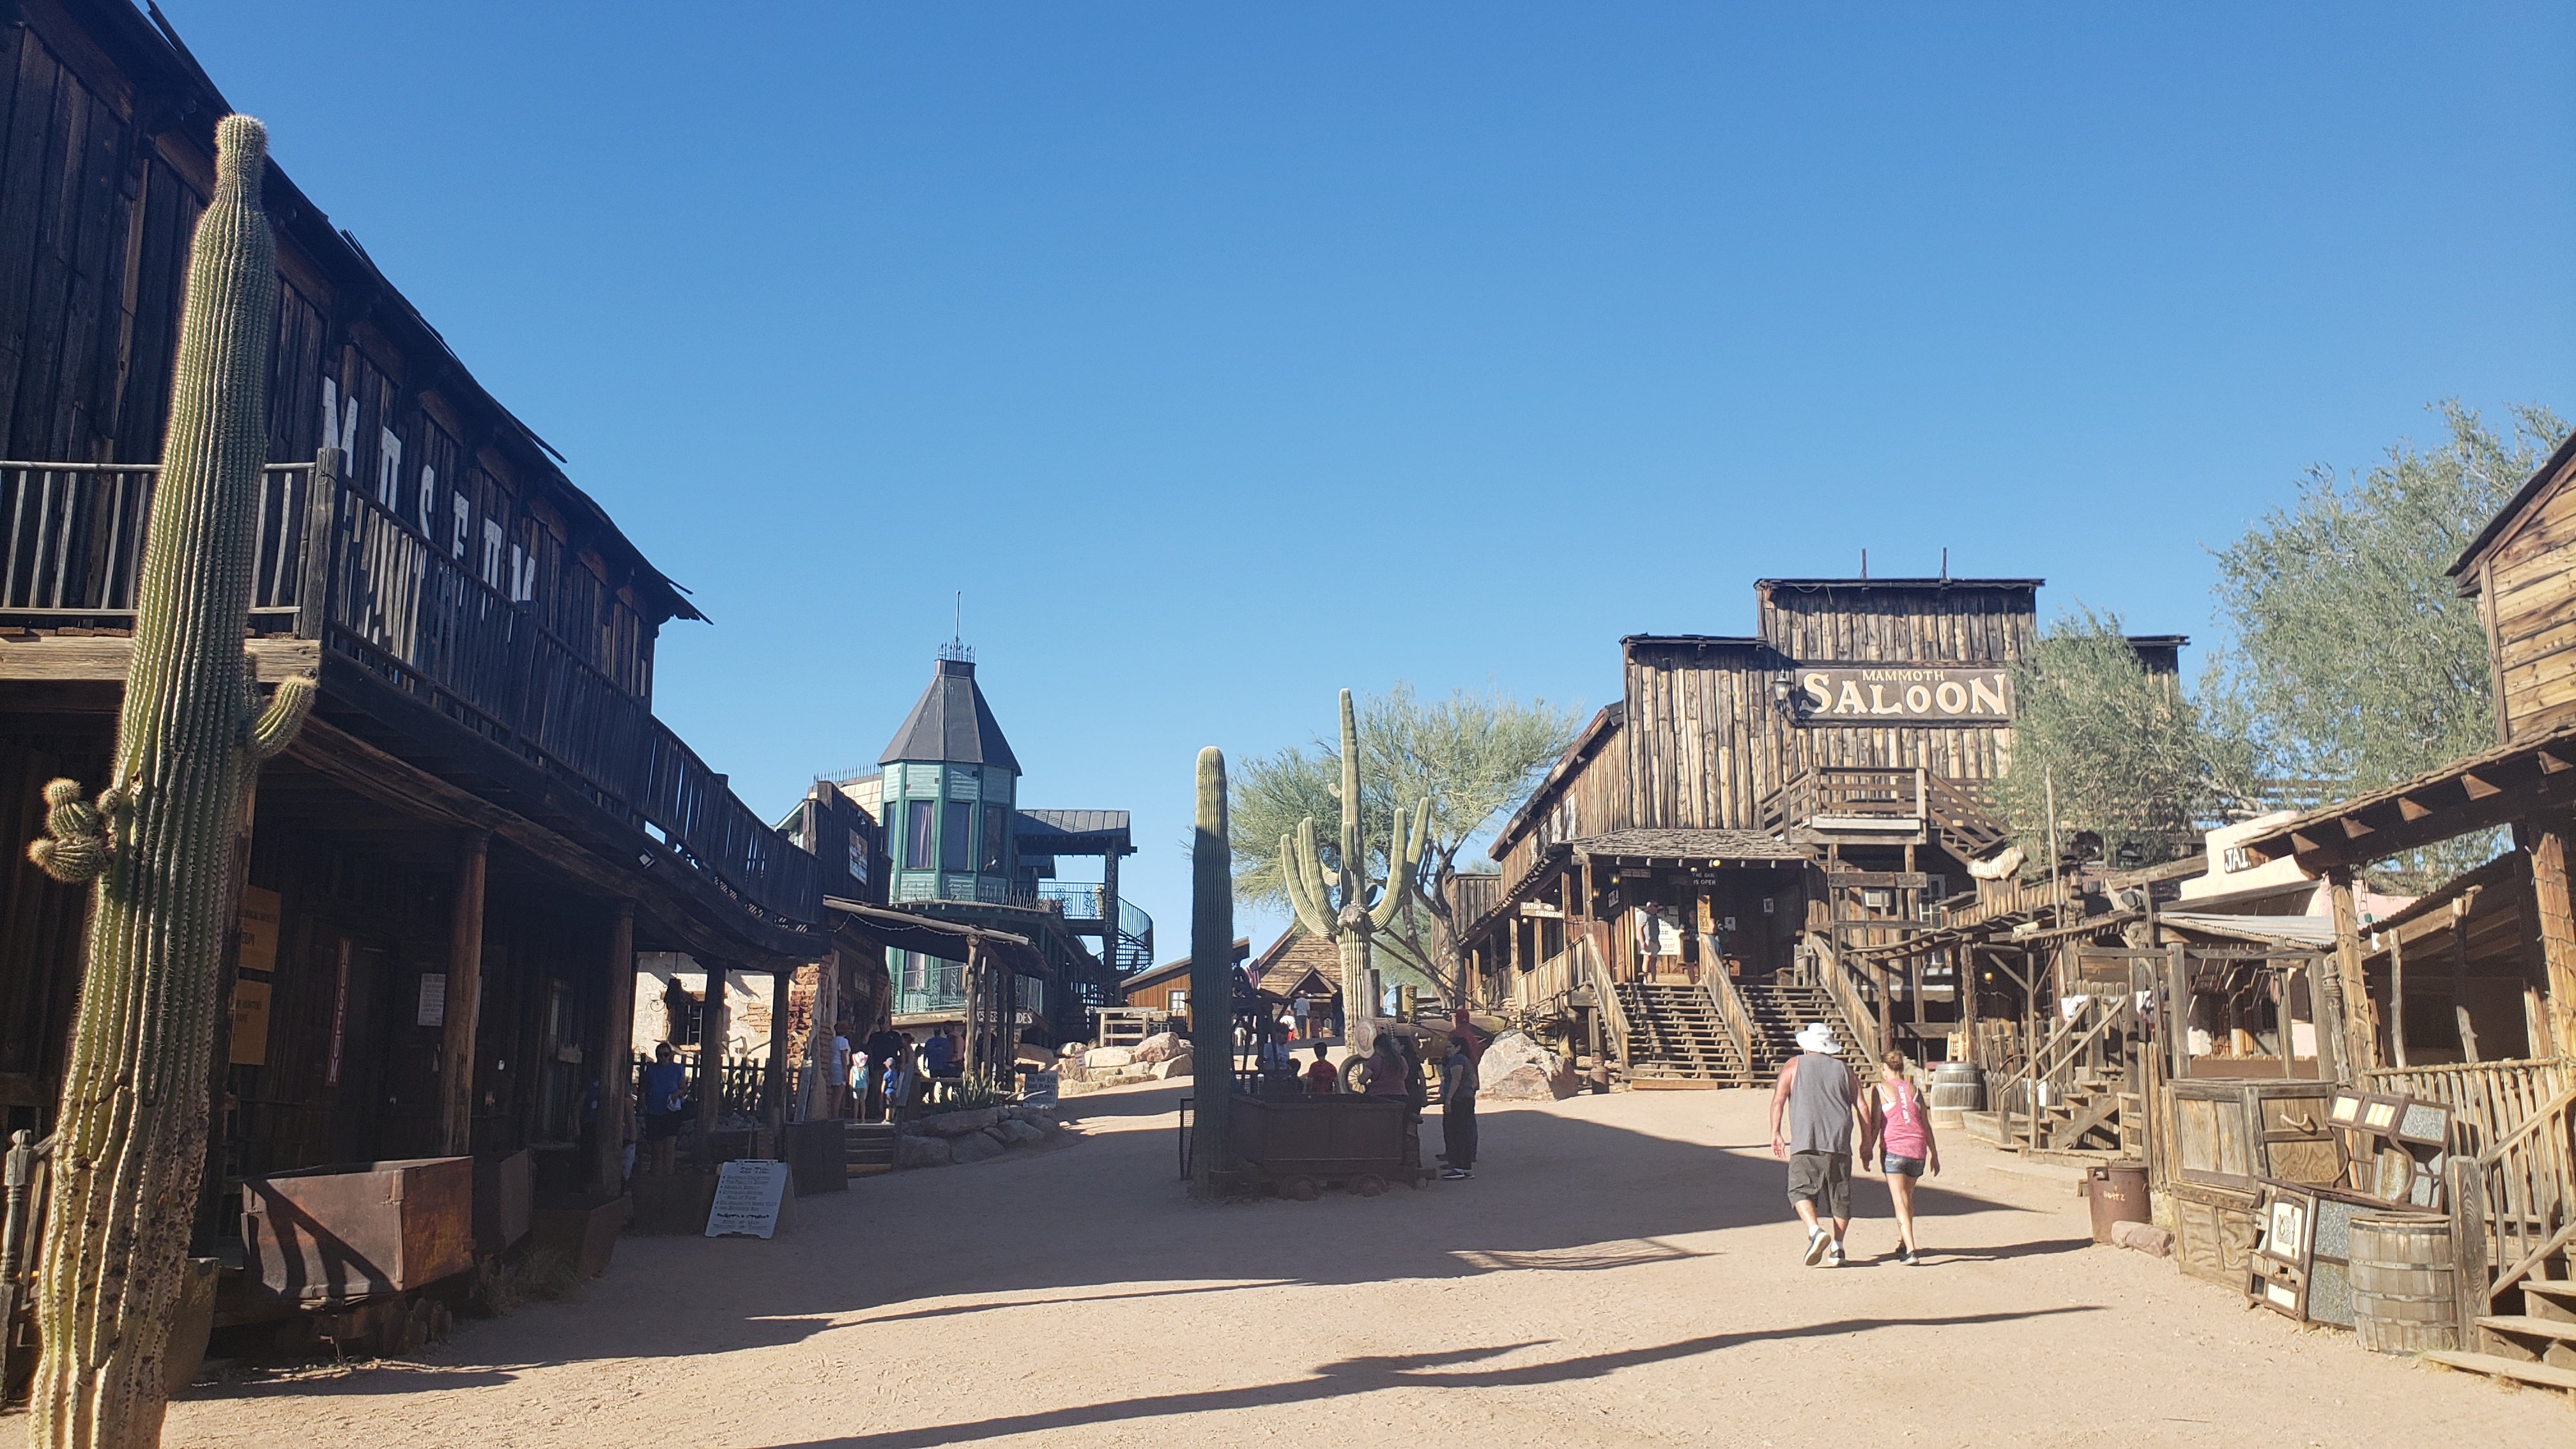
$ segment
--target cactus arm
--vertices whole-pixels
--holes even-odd
[[[80,787],[69,779],[56,779],[44,786],[43,797],[47,805],[47,836],[29,844],[28,857],[53,879],[68,884],[82,884],[95,879],[105,871],[112,857],[102,810],[80,799]]]
[[[309,715],[317,694],[317,680],[308,674],[282,680],[270,701],[249,723],[246,730],[245,746],[252,761],[257,762],[275,757],[292,743]]]
[[[1301,928],[1311,935],[1329,938],[1331,934],[1328,919],[1317,897],[1317,886],[1308,873],[1315,865],[1311,852],[1301,854],[1297,838],[1283,836],[1281,842],[1281,863],[1293,911]],[[1311,819],[1302,832],[1307,843],[1311,843]]]
[[[1408,821],[1407,812],[1399,809],[1392,814],[1387,881],[1379,899],[1369,911],[1372,926],[1382,930],[1391,926],[1409,902],[1410,877],[1406,870]]]

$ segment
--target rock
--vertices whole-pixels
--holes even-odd
[[[1132,1050],[1131,1064],[1150,1065],[1190,1053],[1190,1044],[1174,1033],[1166,1031],[1148,1037]]]
[[[898,1168],[917,1168],[947,1165],[954,1160],[951,1144],[944,1138],[906,1135],[895,1138],[894,1162]]]
[[[1496,1037],[1479,1059],[1480,1099],[1504,1101],[1552,1101],[1571,1095],[1575,1088],[1566,1065],[1524,1033],[1512,1030]]]
[[[1025,1103],[1015,1103],[1003,1106],[999,1111],[1003,1119],[1030,1123],[1045,1130],[1056,1126],[1053,1106]]]
[[[952,1138],[981,1131],[993,1125],[999,1115],[994,1108],[978,1109],[945,1113],[921,1118],[915,1124],[923,1134]]]
[[[1188,1053],[1156,1062],[1152,1067],[1153,1078],[1160,1080],[1192,1076],[1193,1059]]]
[[[960,1163],[974,1162],[998,1155],[1007,1149],[1005,1142],[988,1131],[980,1131],[948,1140],[953,1160]]]
[[[1075,1042],[1070,1042],[1063,1045],[1059,1050],[1059,1056],[1069,1058],[1079,1058],[1088,1050],[1087,1043]]]
[[[1082,1060],[1086,1070],[1102,1070],[1126,1067],[1134,1061],[1135,1049],[1120,1047],[1101,1047],[1091,1049],[1083,1054]]]
[[[1047,1134],[1043,1129],[1027,1121],[1015,1119],[1007,1119],[996,1124],[991,1133],[1009,1146],[1028,1146],[1044,1140]]]
[[[2174,1236],[2168,1231],[2148,1223],[2124,1221],[2112,1224],[2109,1238],[2113,1245],[2147,1253],[2153,1256],[2163,1257],[2169,1255]]]

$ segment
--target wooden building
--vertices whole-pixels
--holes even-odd
[[[717,968],[786,972],[830,952],[817,859],[761,819],[652,712],[655,642],[663,625],[700,617],[532,431],[489,395],[359,246],[272,164],[264,199],[278,230],[280,282],[257,593],[244,644],[261,681],[318,673],[321,702],[294,748],[260,770],[242,854],[243,931],[228,975],[232,1023],[210,1069],[216,1110],[204,1223],[209,1237],[229,1231],[227,1200],[242,1177],[345,1160],[535,1150],[544,1182],[614,1181],[636,950],[680,951]],[[100,788],[127,663],[145,509],[161,444],[188,239],[213,177],[212,128],[232,107],[172,36],[123,0],[26,0],[0,25],[0,460],[0,735],[0,793],[18,844],[38,833],[41,783],[60,775]],[[47,881],[13,843],[0,870],[0,1106],[10,1127],[47,1128],[78,983],[86,892]]]
[[[1934,1038],[1955,1024],[1956,985],[1942,964],[1912,958],[1902,978],[1855,964],[1851,954],[1924,928],[1931,903],[1969,889],[1968,866],[2005,845],[1983,793],[2010,757],[2013,667],[2035,648],[2037,579],[1805,579],[1759,580],[1752,635],[1636,635],[1622,639],[1622,698],[1599,712],[1492,844],[1501,883],[1463,932],[1481,997],[1559,1019],[1581,1052],[1595,1039],[1638,1081],[1728,1082],[1769,1071],[1802,1020],[1825,1019],[1862,1052]],[[2182,638],[2150,635],[2132,641],[2150,670],[2171,675]]]
[[[1152,967],[1125,980],[1122,984],[1123,1006],[1173,1016],[1185,1014],[1191,1003],[1191,958],[1184,956]],[[1239,937],[1233,944],[1229,967],[1239,967],[1249,960],[1252,954],[1249,937]]]

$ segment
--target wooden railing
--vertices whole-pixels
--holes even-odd
[[[0,461],[0,618],[41,627],[128,622],[133,611],[149,511],[159,465]],[[308,478],[314,464],[270,464],[263,477],[252,608],[254,629],[291,630],[297,609]]]
[[[1582,938],[1578,936],[1561,951],[1540,961],[1534,969],[1521,975],[1515,983],[1522,1005],[1532,1007],[1558,1000],[1584,982],[1577,947]]]
[[[632,694],[549,631],[531,600],[516,599],[337,474],[339,454],[327,449],[316,462],[269,464],[262,486],[251,628],[311,638],[458,725],[530,762],[617,821],[658,841],[678,861],[763,920],[808,928],[821,920],[821,874],[813,857],[770,827]],[[157,465],[0,462],[0,619],[45,625],[130,623]]]
[[[2550,1101],[2576,1082],[2576,1071],[2566,1059],[2550,1059],[2373,1069],[2361,1074],[2361,1084],[2370,1090],[2439,1102],[2451,1111],[2450,1151],[2480,1155],[2535,1116]]]
[[[1574,961],[1583,981],[1591,987],[1599,1003],[1612,1052],[1617,1058],[1624,1075],[1630,1064],[1628,1047],[1631,1025],[1610,973],[1588,934],[1576,936],[1563,956]]]
[[[655,837],[681,862],[705,874],[755,916],[788,924],[820,920],[820,873],[814,859],[763,820],[640,701],[546,630],[537,615],[325,468],[317,472],[307,533],[325,546],[307,551],[300,630],[458,724],[536,765],[621,822]]]
[[[1707,964],[1702,973],[1701,984],[1717,1016],[1733,1043],[1737,1065],[1749,1070],[1753,1060],[1751,1051],[1754,1029],[1752,1016],[1722,958],[1714,950],[1714,939],[1703,936],[1702,941],[1702,960]]]
[[[2478,1158],[2496,1273],[2488,1289],[2489,1305],[2533,1275],[2551,1257],[2568,1254],[2576,1242],[2576,1138],[2576,1086],[2561,1090]]]
[[[1883,1049],[1879,1036],[1876,1010],[1853,977],[1851,970],[1839,957],[1826,936],[1811,937],[1819,980],[1840,1010],[1865,1061],[1876,1064]]]
[[[1893,825],[1924,820],[1926,813],[1924,770],[1917,768],[1831,766],[1813,768],[1796,775],[1764,798],[1759,809],[1766,830],[1805,825],[1817,819],[1883,821]]]

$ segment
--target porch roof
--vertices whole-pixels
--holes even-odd
[[[2292,856],[2312,872],[2359,865],[2477,831],[2576,806],[2576,723],[2548,734],[2496,748],[2395,785],[2312,810],[2239,843],[2247,857],[2263,862]]]

